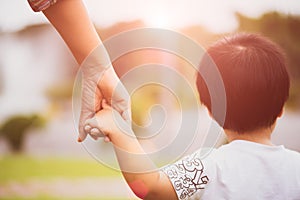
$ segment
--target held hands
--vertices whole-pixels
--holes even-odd
[[[99,111],[104,107],[101,104],[102,100],[105,99],[109,102],[111,102],[113,108],[122,116],[124,120],[130,123],[131,119],[130,102],[129,95],[117,76],[111,64],[110,59],[108,55],[106,50],[103,45],[100,45],[92,51],[90,55],[86,58],[81,67],[83,79],[82,86],[82,95],[81,110],[79,124],[79,136],[78,141],[80,142],[84,140],[88,134],[93,138],[96,139],[105,135],[95,128],[89,127],[90,126],[84,127],[86,120],[90,119]]]
[[[130,125],[123,119],[119,112],[118,112],[109,105],[105,99],[103,99],[101,105],[101,110],[98,112],[96,114],[93,118],[87,120],[85,124],[85,128],[90,129],[90,134],[91,136],[96,138],[105,136],[104,141],[107,142],[114,142],[115,139],[119,138],[119,135],[125,133],[129,133],[131,129]]]

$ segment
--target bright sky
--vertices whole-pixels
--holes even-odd
[[[290,14],[300,15],[300,0],[150,0],[152,1],[144,0],[84,0],[93,20],[97,25],[108,26],[116,22],[123,21],[128,21],[138,19],[144,19],[149,26],[171,28],[181,27],[193,24],[201,24],[208,28],[212,31],[217,32],[230,31],[235,29],[237,24],[234,16],[234,12],[238,11],[250,17],[258,17],[263,13],[269,11],[279,11],[283,13]],[[27,25],[41,22],[45,22],[44,17],[40,14],[33,13],[27,4],[27,0],[2,0],[0,3],[0,28],[5,31],[17,30]]]

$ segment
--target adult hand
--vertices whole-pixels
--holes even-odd
[[[99,133],[95,134],[98,130],[89,126],[84,127],[86,121],[94,116],[98,111],[102,109],[101,103],[103,98],[116,110],[120,113],[124,120],[125,120],[130,124],[131,120],[130,98],[126,90],[116,74],[111,64],[109,56],[104,46],[101,44],[96,47],[89,55],[84,61],[81,67],[82,73],[82,83],[81,112],[79,122],[79,136],[78,141],[80,142],[84,140],[89,133],[95,140],[100,136],[105,136]]]
[[[86,9],[82,0],[63,1],[49,0],[46,1],[30,0],[29,3],[35,11],[43,10],[43,12],[47,18],[55,28],[68,46],[77,62],[81,64],[81,68],[83,77],[82,90],[82,96],[81,111],[79,125],[79,137],[78,141],[83,141],[90,132],[91,127],[87,127],[84,131],[84,121],[94,116],[95,113],[101,109],[100,101],[104,98],[112,105],[112,107],[120,113],[125,120],[130,121],[130,103],[129,96],[123,86],[120,82],[112,66],[108,55],[94,26],[89,17]]]
[[[90,135],[96,137],[103,137],[104,134],[105,136],[104,141],[107,142],[111,141],[113,143],[120,138],[121,134],[127,134],[132,133],[132,131],[131,127],[122,117],[118,112],[109,105],[107,103],[105,99],[103,99],[101,105],[102,105],[102,109],[98,112],[96,113],[94,117],[87,120],[85,124],[88,126],[101,131],[102,132],[96,132],[92,131],[91,130]]]

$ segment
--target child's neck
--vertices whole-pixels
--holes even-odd
[[[272,127],[257,130],[243,133],[239,133],[234,131],[228,130],[224,130],[227,136],[228,141],[230,142],[236,140],[244,140],[262,144],[267,145],[273,146],[274,145],[271,141],[271,134],[275,126],[270,126]]]

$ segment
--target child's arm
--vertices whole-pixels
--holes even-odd
[[[97,113],[95,118],[88,120],[86,124],[90,126],[99,128],[109,139],[113,143],[116,155],[124,177],[132,190],[140,199],[178,199],[172,185],[167,176],[163,172],[156,168],[154,164],[141,147],[132,130],[126,122],[122,118],[119,113],[113,110],[107,103],[103,101],[102,104],[103,109]]]

